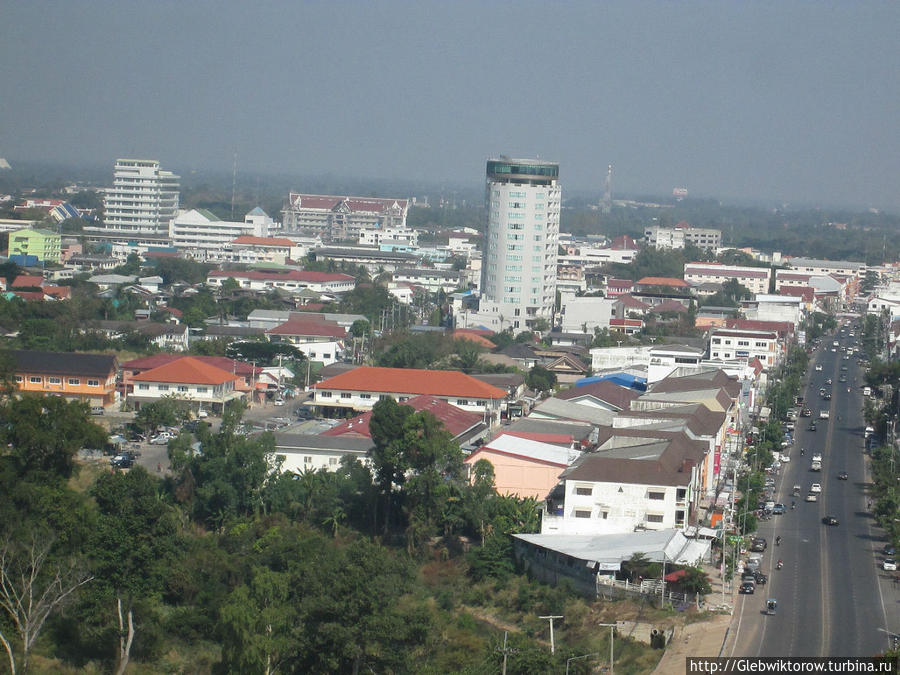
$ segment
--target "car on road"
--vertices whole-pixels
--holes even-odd
[[[801,412],[801,416],[804,417],[811,417],[811,410],[808,408],[804,408]]]
[[[813,483],[810,488],[810,492],[815,493],[821,493],[822,489],[820,484],[818,483]]]
[[[811,461],[817,462],[821,462],[822,460],[822,453],[819,451],[812,453],[812,456]]]
[[[823,517],[822,522],[825,525],[832,526],[836,526],[840,524],[837,518],[831,515]]]
[[[782,515],[786,512],[786,508],[784,504],[780,503],[776,503],[772,510],[773,515]]]
[[[807,502],[817,502],[817,497],[816,493],[809,492],[805,498],[806,503]]]
[[[810,423],[808,427],[808,431],[810,431],[815,432],[817,429],[817,425],[815,421],[810,422]]]
[[[845,375],[841,375],[839,378],[839,382],[843,383],[847,382],[847,378]]]
[[[286,404],[285,403],[284,399],[280,398],[276,398],[273,402],[275,406],[283,406]]]
[[[842,471],[838,473],[837,478],[839,480],[844,480],[844,481],[848,480],[848,472],[844,471]]]
[[[820,372],[824,369],[823,368],[822,364],[817,364],[815,367],[815,371]]]
[[[739,591],[740,594],[754,594],[755,590],[755,584],[750,582],[746,582],[741,585]]]
[[[833,383],[832,379],[831,378],[827,378],[825,382],[826,385],[832,385]]]
[[[831,400],[832,398],[832,394],[828,392],[826,392],[826,393],[823,398],[825,399],[823,400]]]
[[[848,369],[848,367],[844,365],[843,364],[840,368],[840,370],[846,372]]]
[[[884,571],[897,571],[897,561],[893,558],[885,558],[882,563],[882,567]]]

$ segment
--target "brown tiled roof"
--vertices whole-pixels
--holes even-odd
[[[194,357],[183,357],[175,361],[171,362],[133,376],[134,381],[211,385],[219,385],[236,379],[235,374],[204,362]]]
[[[556,394],[556,397],[565,400],[571,400],[579,397],[590,396],[600,400],[620,410],[627,410],[632,400],[638,398],[639,394],[633,390],[616,384],[607,380],[602,380],[581,386],[576,386]]]
[[[402,404],[414,408],[417,412],[426,411],[430,413],[443,423],[444,427],[454,438],[473,428],[483,421],[483,416],[477,413],[465,411],[442,400],[429,396],[422,395],[411,398]],[[319,434],[325,436],[339,436],[349,434],[367,437],[372,437],[369,425],[372,414],[370,410]]]
[[[695,445],[686,441],[683,436],[659,441],[667,445],[658,459],[631,459],[605,456],[602,451],[589,453],[583,456],[569,469],[561,475],[564,480],[629,484],[681,486],[690,484],[692,466],[702,461],[702,456]]]

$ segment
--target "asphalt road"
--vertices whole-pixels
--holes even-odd
[[[880,549],[884,545],[867,510],[861,387],[863,373],[854,356],[845,361],[843,351],[831,352],[832,338],[824,341],[811,360],[804,406],[810,408],[815,420],[822,409],[830,410],[830,421],[818,420],[816,432],[808,431],[809,418],[798,418],[790,462],[784,465],[776,484],[777,499],[788,506],[786,514],[761,523],[758,532],[770,542],[762,570],[770,574],[768,584],[757,589],[755,595],[743,595],[736,606],[734,655],[755,656],[870,656],[888,648],[888,635],[880,628],[887,625],[885,602],[897,603],[896,597],[884,598],[884,584],[879,582]],[[804,501],[811,483],[821,483],[822,491],[817,502]],[[823,452],[822,472],[810,471],[812,452]],[[764,614],[767,598],[776,598],[778,605],[775,616]],[[821,520],[827,514],[839,519],[839,526],[825,526]],[[820,398],[819,389],[823,386],[834,395],[830,402]],[[792,499],[791,492],[794,484],[802,485],[801,497]],[[840,383],[841,367],[846,366],[847,383]],[[837,480],[839,471],[848,471],[848,481]],[[774,568],[778,558],[785,562],[782,571]],[[840,340],[842,347],[854,342],[846,336]],[[781,535],[782,545],[774,546],[774,538]],[[816,363],[823,364],[823,372],[813,370]],[[826,377],[833,379],[833,386],[825,385]],[[789,508],[793,499],[796,509]]]

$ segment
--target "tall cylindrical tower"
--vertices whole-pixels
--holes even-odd
[[[502,158],[487,161],[486,203],[488,219],[482,264],[481,293],[485,303],[493,305],[503,316],[503,327],[524,330],[532,327],[537,319],[542,318],[552,323],[556,289],[561,192],[558,163],[527,159]]]

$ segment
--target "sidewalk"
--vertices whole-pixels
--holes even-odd
[[[663,656],[652,675],[684,675],[687,656],[699,656],[718,657],[732,619],[732,615],[716,615],[708,621],[692,623],[681,627],[676,627],[675,632],[667,647]]]

